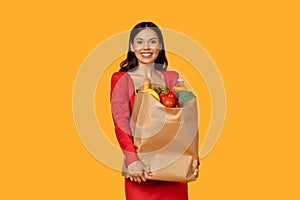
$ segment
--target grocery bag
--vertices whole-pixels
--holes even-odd
[[[198,173],[194,173],[198,167],[198,120],[197,103],[196,98],[192,99],[181,108],[170,108],[166,107],[150,94],[145,92],[140,92],[135,95],[134,104],[130,121],[130,126],[137,154],[140,160],[149,167],[152,174],[152,176],[148,176],[145,172],[145,178],[152,180],[183,182],[193,181],[197,179]]]

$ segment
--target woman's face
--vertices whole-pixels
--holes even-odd
[[[134,51],[135,55],[138,59],[139,65],[146,64],[154,63],[154,62],[158,55],[160,50],[161,50],[162,46],[159,40],[157,33],[153,30],[149,28],[145,28],[145,29],[139,32],[135,37],[132,44],[131,45],[131,50]]]

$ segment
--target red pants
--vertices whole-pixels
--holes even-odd
[[[188,187],[187,183],[170,182],[162,181],[154,181],[148,180],[145,182],[141,183],[137,183],[125,178],[125,186],[126,200],[188,200]]]

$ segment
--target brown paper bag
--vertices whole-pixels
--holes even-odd
[[[197,179],[197,174],[194,173],[198,166],[198,122],[197,103],[196,98],[191,100],[181,108],[168,108],[163,105],[149,93],[140,92],[135,95],[134,105],[131,118],[130,125],[134,140],[134,144],[137,150],[137,154],[141,161],[149,167],[153,175],[152,177],[146,176],[147,179],[154,180],[185,182],[193,181]]]

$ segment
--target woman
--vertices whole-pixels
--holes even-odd
[[[128,177],[125,178],[125,191],[127,200],[188,200],[188,189],[186,183],[147,180],[144,175],[145,172],[151,177],[151,172],[145,164],[140,161],[136,153],[129,125],[130,117],[133,106],[135,91],[142,85],[145,78],[149,78],[154,86],[159,85],[165,86],[169,88],[174,88],[178,78],[178,73],[173,71],[166,71],[168,63],[165,53],[163,37],[159,28],[153,22],[141,22],[134,27],[130,34],[127,58],[121,63],[119,72],[114,73],[111,80],[111,105],[116,135],[121,148],[125,156],[124,166],[128,172]]]

